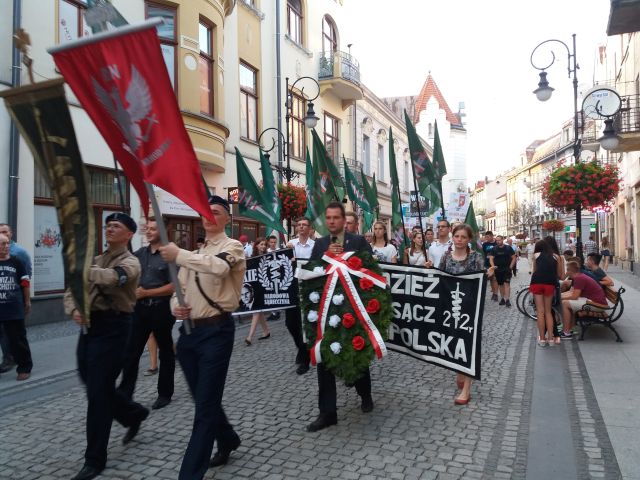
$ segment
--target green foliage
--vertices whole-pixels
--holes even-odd
[[[347,383],[353,383],[362,376],[375,356],[375,351],[364,327],[358,318],[354,309],[350,302],[339,279],[332,298],[341,295],[345,296],[341,305],[330,304],[325,329],[320,348],[322,357],[322,363],[335,375],[343,379]],[[389,287],[383,289],[376,286],[366,289],[361,287],[359,277],[351,275],[351,279],[354,283],[364,306],[374,299],[379,302],[379,311],[368,314],[384,340],[386,338],[388,329],[392,318],[391,295]],[[307,318],[310,311],[318,312],[321,301],[315,303],[310,300],[309,296],[315,291],[321,298],[328,276],[322,276],[315,279],[300,282],[301,307],[303,324],[311,349],[315,345],[317,337],[317,330],[320,319],[311,323]],[[383,274],[374,257],[367,252],[358,252],[350,258],[357,257],[362,261],[362,267],[380,275]],[[309,261],[303,268],[307,270],[312,270],[316,267],[326,268],[328,262],[322,261]],[[345,314],[352,314],[355,318],[355,324],[348,329],[342,321]],[[361,336],[364,340],[364,348],[358,351],[354,347],[352,342],[355,336]],[[335,327],[330,326],[329,319],[334,315],[340,316],[341,322]],[[341,346],[341,351],[337,354],[333,353],[329,345],[337,341]]]

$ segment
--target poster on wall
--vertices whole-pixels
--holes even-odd
[[[469,194],[462,192],[456,192],[450,194],[450,201],[447,210],[447,220],[452,223],[455,222],[464,222],[467,212],[469,208]]]
[[[35,205],[34,224],[34,233],[33,288],[35,294],[39,294],[64,291],[64,269],[62,253],[63,249],[61,232],[56,212],[55,206]]]

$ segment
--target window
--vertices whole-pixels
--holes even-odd
[[[370,139],[367,135],[363,135],[362,144],[362,152],[363,164],[364,168],[363,169],[365,174],[371,175],[370,156]]]
[[[324,143],[330,157],[337,163],[339,159],[339,120],[331,115],[326,113],[324,115]]]
[[[302,30],[302,24],[303,16],[301,0],[287,0],[287,33],[291,40],[300,45],[303,43]]]
[[[201,20],[199,24],[199,46],[200,50],[199,61],[200,89],[200,111],[205,114],[214,116],[213,105],[213,42],[212,27]]]
[[[241,137],[257,142],[258,125],[257,118],[257,104],[258,100],[257,85],[257,74],[256,70],[244,63],[240,63],[240,99],[241,121]]]
[[[291,97],[292,112],[289,125],[289,152],[290,156],[299,159],[304,160],[305,150],[305,130],[304,117],[306,114],[306,102],[304,98],[293,91]]]
[[[62,44],[79,38],[91,34],[91,30],[86,24],[85,26],[83,11],[86,8],[87,0],[60,0],[58,14],[59,21],[58,30],[58,43]]]
[[[332,53],[337,51],[337,30],[333,21],[329,16],[325,15],[322,22],[322,50],[324,54]]]
[[[378,180],[383,181],[384,181],[385,175],[385,171],[384,164],[385,166],[384,150],[384,146],[380,144],[378,144],[378,150],[377,154],[378,160]]]
[[[158,17],[163,19],[163,23],[157,26],[157,33],[160,41],[162,53],[168,71],[172,86],[176,90],[175,80],[176,74],[176,56],[177,38],[176,25],[177,9],[166,6],[148,2],[146,5],[146,18],[154,18]]]

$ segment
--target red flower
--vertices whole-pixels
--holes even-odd
[[[348,313],[347,313],[343,315],[342,323],[344,327],[348,329],[353,327],[355,324],[355,318],[352,314]]]
[[[358,335],[352,339],[352,344],[353,348],[357,351],[359,351],[363,349],[365,345],[365,341],[363,337]]]
[[[370,279],[366,278],[361,278],[359,281],[360,288],[364,290],[368,290],[372,288],[374,285],[372,281]]]
[[[380,304],[378,300],[374,298],[369,301],[366,306],[366,311],[369,313],[376,313],[380,308]]]
[[[355,256],[351,256],[347,261],[348,266],[353,269],[357,270],[361,268],[362,267],[362,263],[361,259]]]

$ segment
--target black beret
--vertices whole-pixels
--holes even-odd
[[[209,204],[212,205],[221,205],[229,213],[230,209],[228,201],[221,197],[216,195],[211,195],[209,198]]]
[[[116,212],[106,217],[105,221],[105,225],[113,221],[118,222],[122,224],[126,227],[132,232],[135,233],[137,229],[136,222],[128,215],[124,213],[120,212]]]

